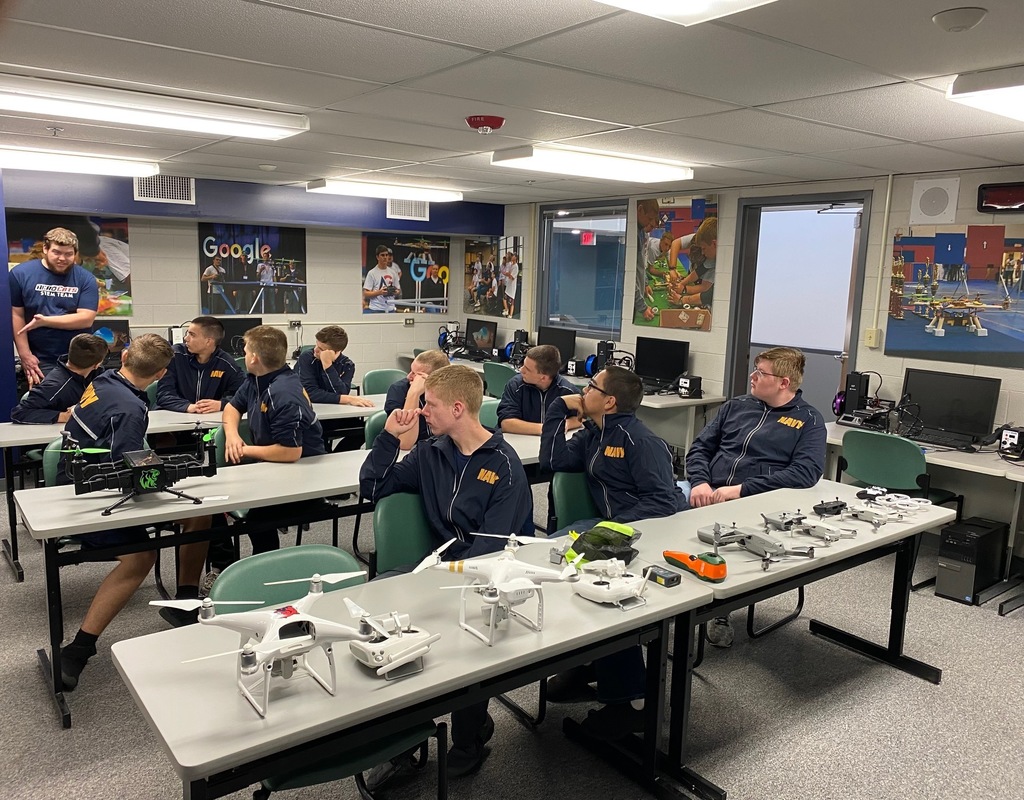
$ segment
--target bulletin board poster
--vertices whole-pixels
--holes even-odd
[[[522,257],[523,246],[521,237],[501,237],[484,239],[467,240],[465,248],[465,285],[464,311],[475,316],[488,316],[521,319],[522,288],[524,284]]]
[[[636,217],[637,257],[633,324],[645,327],[675,328],[706,332],[711,330],[717,250],[717,195],[641,199],[637,202]]]
[[[449,300],[450,268],[450,238],[399,236],[392,234],[362,233],[362,306],[364,314],[397,313],[447,313]]]
[[[1024,224],[947,225],[914,225],[905,235],[902,231],[893,237],[888,282],[888,315],[884,344],[885,356],[1024,369]]]
[[[128,220],[124,218],[113,218],[55,213],[9,211],[6,216],[9,257],[9,269],[25,261],[43,258],[43,238],[46,232],[57,227],[66,228],[77,235],[79,242],[79,254],[76,263],[90,272],[96,279],[99,292],[98,316],[111,317],[130,317],[133,311]]]
[[[307,314],[306,262],[306,229],[274,226],[218,223],[198,223],[199,266],[198,271],[202,313],[220,315]]]

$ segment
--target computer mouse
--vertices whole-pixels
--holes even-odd
[[[973,453],[977,452],[977,448],[974,446],[969,444],[957,448],[958,451],[969,453]]]

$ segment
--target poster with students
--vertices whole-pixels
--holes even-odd
[[[362,306],[364,314],[395,313],[446,313],[448,309],[450,269],[450,238],[423,237],[373,233],[363,233],[362,238]]]
[[[641,199],[637,202],[636,219],[637,260],[633,324],[646,327],[667,327],[706,331],[711,329],[717,249],[717,197],[712,195]]]
[[[464,311],[475,316],[490,316],[520,319],[523,279],[522,248],[522,237],[499,237],[501,238],[471,239],[465,242]]]
[[[220,315],[306,314],[308,302],[305,271],[306,265],[305,229],[273,226],[218,223],[199,223],[198,230],[200,292],[202,313]]]
[[[47,231],[61,226],[75,233],[79,241],[78,263],[95,277],[99,293],[98,316],[111,317],[130,317],[133,311],[128,220],[124,218],[111,218],[57,213],[12,211],[6,214],[6,221],[9,255],[9,269],[22,262],[43,258],[43,238]]]

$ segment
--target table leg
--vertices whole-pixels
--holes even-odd
[[[911,537],[901,541],[897,548],[894,568],[888,645],[884,647],[816,620],[810,620],[810,632],[823,637],[915,676],[935,684],[940,684],[942,673],[941,669],[903,655],[903,648],[913,566],[913,541]]]
[[[37,649],[37,655],[41,670],[51,692],[61,721],[62,727],[66,729],[71,727],[71,713],[65,698],[60,670],[60,651],[64,633],[63,626],[63,615],[59,568],[57,561],[57,539],[47,539],[44,544],[44,561],[49,633],[49,653],[46,648]]]
[[[17,534],[17,512],[14,501],[14,470],[12,448],[6,446],[3,450],[4,475],[10,535],[10,540],[4,539],[0,540],[0,544],[5,558],[13,570],[17,582],[24,582],[24,572],[19,560]]]
[[[205,800],[209,797],[209,793],[207,789],[207,783],[205,779],[199,779],[194,781],[183,781],[183,800]]]

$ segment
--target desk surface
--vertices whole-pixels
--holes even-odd
[[[694,580],[670,589],[651,585],[645,605],[626,613],[615,607],[595,604],[573,595],[568,584],[545,583],[544,629],[538,633],[514,622],[504,623],[491,648],[458,627],[459,592],[439,591],[440,586],[462,584],[446,572],[428,569],[419,574],[401,576],[323,595],[312,609],[319,616],[352,624],[342,600],[346,594],[373,614],[411,610],[413,623],[441,636],[426,656],[424,672],[396,681],[384,681],[355,662],[343,641],[336,646],[338,691],[333,698],[301,672],[290,680],[274,679],[268,717],[261,720],[236,689],[237,663],[231,656],[188,664],[181,661],[232,649],[240,644],[238,634],[208,625],[195,625],[116,643],[112,649],[114,661],[130,692],[167,753],[176,772],[185,780],[202,777],[492,678],[509,675],[526,666],[675,615],[710,602],[712,591]],[[546,545],[520,549],[519,559],[542,563],[547,554]],[[467,607],[478,625],[480,601],[471,597]],[[531,600],[525,613],[535,613]]]

